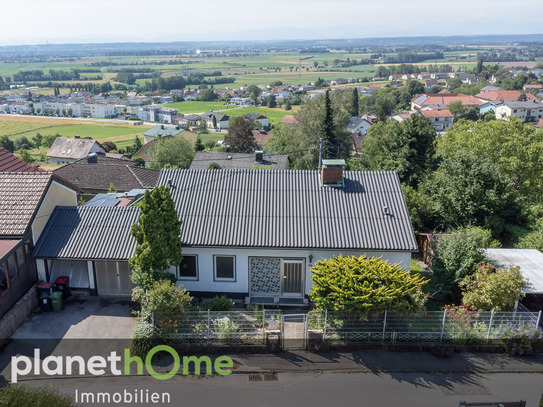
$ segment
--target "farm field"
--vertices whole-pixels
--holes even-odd
[[[120,149],[133,143],[134,138],[138,135],[143,142],[142,133],[151,127],[147,126],[134,126],[130,124],[119,124],[92,122],[86,122],[71,120],[47,119],[43,119],[31,117],[0,117],[0,137],[6,135],[13,139],[19,138],[24,136],[28,138],[35,136],[38,132],[42,135],[59,135],[65,137],[73,137],[76,135],[83,137],[91,137],[96,140],[101,141],[113,141]]]

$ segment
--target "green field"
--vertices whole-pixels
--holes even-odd
[[[91,137],[96,140],[101,141],[111,141],[115,143],[119,149],[132,144],[135,137],[138,135],[143,143],[143,138],[142,133],[149,129],[149,126],[135,126],[128,124],[122,124],[79,122],[69,120],[65,121],[56,119],[46,119],[19,117],[0,117],[0,137],[6,135],[13,139],[19,138],[24,136],[30,139],[35,136],[38,131],[42,136],[51,135],[58,135],[64,137],[73,137],[76,135],[83,137]]]
[[[234,117],[244,116],[250,113],[254,113],[266,116],[269,120],[271,125],[274,125],[280,122],[281,119],[286,115],[294,114],[290,111],[287,111],[279,109],[273,109],[262,107],[249,107],[245,108],[241,108],[237,109],[227,112],[227,116]]]
[[[166,107],[174,108],[179,110],[179,113],[188,114],[196,113],[200,113],[212,110],[216,111],[221,110],[228,109],[232,109],[232,106],[226,106],[224,101],[219,101],[207,102],[201,101],[186,101],[174,103],[165,104]]]

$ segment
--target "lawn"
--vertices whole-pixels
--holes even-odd
[[[231,117],[235,117],[244,116],[249,113],[255,113],[266,116],[269,120],[272,125],[278,124],[285,115],[289,115],[293,114],[292,111],[286,111],[282,109],[277,108],[273,109],[265,107],[249,107],[245,108],[241,108],[233,110],[226,113]]]
[[[201,113],[212,110],[217,111],[217,110],[232,109],[232,106],[226,106],[224,101],[185,101],[181,102],[166,104],[164,105],[167,107],[178,109],[180,113],[186,114]]]

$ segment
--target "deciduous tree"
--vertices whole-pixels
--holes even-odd
[[[240,116],[234,118],[230,121],[227,134],[225,137],[224,141],[229,147],[231,152],[242,153],[252,153],[257,147],[256,141],[253,135],[253,123]]]

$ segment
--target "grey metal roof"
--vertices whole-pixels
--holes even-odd
[[[496,267],[507,268],[511,266],[519,266],[523,277],[527,280],[528,284],[523,289],[524,293],[539,294],[543,294],[543,254],[537,250],[533,249],[485,249],[484,253]]]
[[[135,207],[71,207],[57,206],[53,212],[45,228],[38,241],[32,254],[35,258],[102,260],[126,260],[133,256],[137,242],[130,233],[131,225],[137,221],[139,214],[139,208]]]
[[[341,188],[320,187],[318,171],[258,170],[238,170],[228,169],[217,171],[197,169],[163,169],[157,185],[167,185],[170,178],[172,186],[171,190],[182,225],[181,240],[184,246],[212,246],[296,248],[350,249],[405,251],[417,250],[417,246],[398,177],[395,172],[344,172],[345,187]],[[386,204],[390,215],[385,215],[383,208]]]

